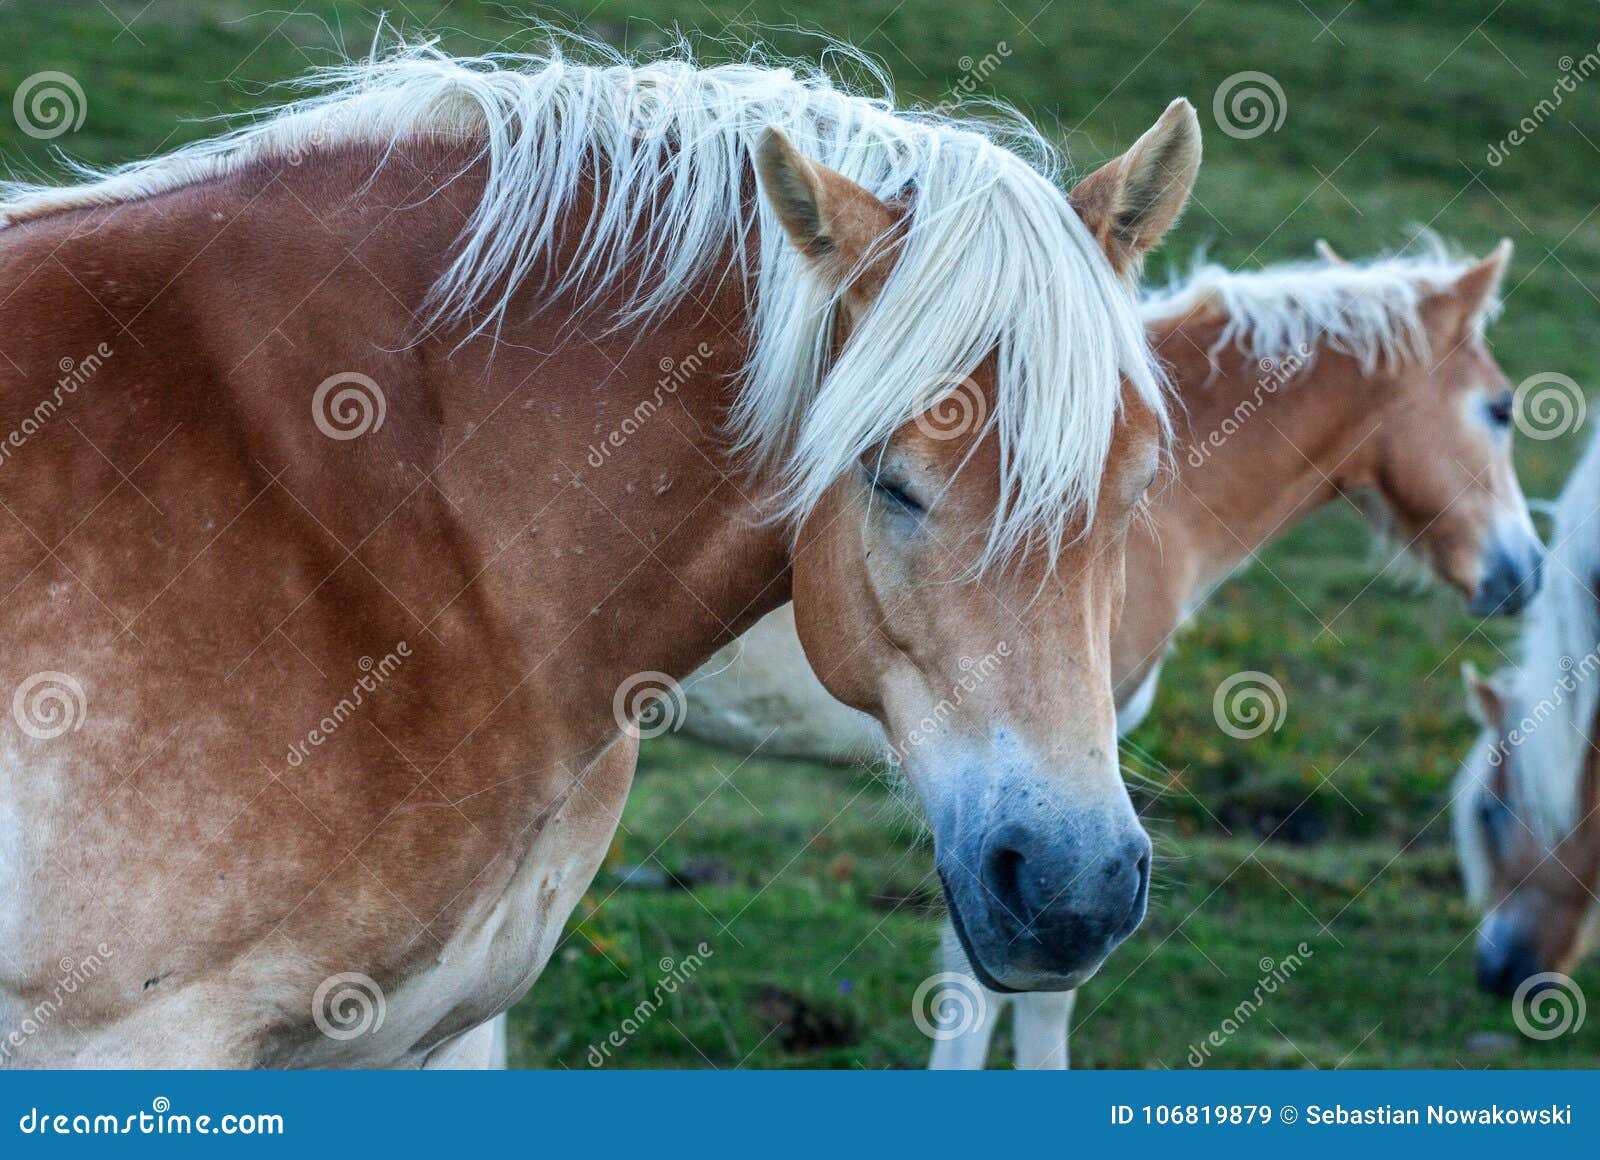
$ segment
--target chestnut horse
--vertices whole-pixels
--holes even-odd
[[[765,612],[792,599],[805,650],[833,692],[900,734],[938,703],[964,655],[1006,646],[1008,665],[939,745],[908,764],[926,803],[950,906],[975,969],[993,986],[1067,988],[1086,978],[1144,915],[1150,847],[1118,774],[1108,640],[1122,596],[1124,533],[1156,473],[1166,431],[1161,379],[1128,287],[1136,264],[1180,213],[1199,163],[1198,122],[1181,100],[1128,152],[1063,195],[1052,156],[1026,127],[903,114],[801,70],[538,56],[461,61],[413,47],[322,75],[324,90],[213,139],[64,188],[10,187],[0,205],[0,422],[12,430],[0,468],[5,552],[3,655],[14,709],[0,724],[0,1061],[25,1066],[457,1065],[491,1060],[494,1018],[531,987],[610,841],[632,777],[641,712]]]
[[[1542,555],[1511,460],[1512,391],[1484,343],[1482,331],[1510,256],[1509,242],[1478,263],[1452,257],[1438,241],[1426,238],[1419,253],[1353,265],[1334,259],[1240,274],[1209,266],[1143,304],[1157,353],[1170,364],[1182,405],[1175,472],[1152,496],[1148,515],[1129,537],[1127,606],[1111,647],[1120,732],[1131,730],[1151,708],[1162,661],[1178,628],[1245,559],[1314,510],[1343,496],[1398,536],[1480,614],[1516,612],[1539,585]],[[874,722],[836,702],[812,674],[794,634],[790,609],[767,616],[688,683],[685,733],[734,748],[828,761],[880,756],[886,741]],[[1072,995],[1044,992],[1016,996],[1018,1066],[1064,1067]],[[935,1044],[934,1067],[981,1067],[1005,996],[991,994],[960,1006],[983,1015]],[[987,678],[975,665],[947,709]],[[963,973],[957,941],[945,936],[949,970]],[[934,733],[941,713],[923,727]]]
[[[1478,982],[1487,990],[1510,996],[1532,980],[1535,987],[1553,973],[1570,973],[1600,932],[1600,750],[1595,746],[1600,719],[1600,437],[1593,438],[1554,507],[1548,582],[1525,616],[1519,663],[1484,679],[1470,665],[1463,667],[1469,705],[1483,733],[1458,775],[1453,803],[1458,852],[1470,899],[1484,911],[1476,948]]]

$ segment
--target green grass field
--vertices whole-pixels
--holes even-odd
[[[1478,995],[1470,982],[1472,916],[1461,901],[1443,816],[1449,780],[1471,737],[1456,674],[1464,658],[1495,666],[1512,628],[1466,618],[1451,595],[1373,567],[1366,529],[1349,513],[1329,511],[1295,530],[1214,599],[1167,669],[1161,701],[1124,756],[1161,786],[1146,810],[1165,855],[1149,921],[1080,999],[1075,1063],[1103,1067],[1187,1067],[1189,1049],[1230,1016],[1264,968],[1307,944],[1306,965],[1208,1061],[1208,1066],[1583,1066],[1600,1059],[1600,1019],[1550,1043],[1516,1035],[1508,1004]],[[927,0],[653,0],[541,7],[540,13],[620,44],[650,44],[664,25],[711,38],[800,23],[854,42],[882,60],[907,98],[941,100],[979,58],[1007,47],[982,90],[1021,105],[1069,147],[1083,170],[1126,147],[1176,94],[1200,108],[1207,152],[1193,207],[1165,253],[1180,260],[1203,244],[1218,261],[1244,266],[1307,256],[1317,236],[1354,256],[1404,241],[1407,223],[1425,223],[1481,253],[1504,235],[1518,244],[1503,317],[1490,336],[1511,380],[1556,370],[1591,388],[1600,378],[1593,323],[1600,314],[1600,102],[1582,86],[1497,166],[1486,156],[1600,39],[1592,1],[1334,0],[1124,0],[1101,4]],[[616,850],[538,988],[513,1013],[515,1064],[579,1068],[662,978],[705,943],[704,964],[606,1060],[606,1066],[920,1066],[930,1045],[912,1021],[911,992],[934,968],[939,906],[925,834],[888,786],[863,774],[737,759],[668,738],[648,745]],[[142,156],[209,131],[194,119],[262,104],[262,86],[369,45],[377,17],[359,4],[197,0],[0,0],[0,94],[43,69],[69,72],[88,96],[84,125],[47,143],[27,136],[0,110],[0,150],[15,171],[50,170],[50,147],[95,163]],[[459,52],[526,45],[525,21],[501,5],[410,0],[389,10],[406,33],[437,32]],[[1210,703],[1218,681],[1243,668],[1273,673],[1289,695],[1285,727],[1246,743],[1216,729]],[[1244,70],[1269,73],[1285,94],[1282,127],[1245,140],[1218,132],[1211,105],[1222,81]],[[1520,447],[1519,464],[1530,495],[1553,495],[1586,432]],[[817,41],[787,30],[766,36],[779,50],[814,54]],[[1600,969],[1579,979],[1600,1000]]]

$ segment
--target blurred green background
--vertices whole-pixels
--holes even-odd
[[[1471,739],[1457,676],[1462,659],[1497,665],[1514,629],[1465,617],[1455,599],[1375,560],[1364,525],[1331,509],[1298,528],[1213,599],[1168,666],[1158,707],[1123,756],[1152,783],[1140,796],[1164,854],[1149,921],[1080,998],[1073,1056],[1077,1066],[1186,1066],[1187,1050],[1230,1015],[1263,969],[1305,942],[1314,952],[1300,972],[1210,1060],[1210,1066],[1587,1066],[1600,1057],[1600,1019],[1549,1043],[1516,1035],[1509,1006],[1471,987],[1471,914],[1461,900],[1443,815],[1449,779]],[[1193,206],[1164,255],[1180,265],[1200,245],[1221,262],[1245,267],[1309,255],[1318,236],[1352,257],[1404,242],[1409,223],[1426,223],[1480,254],[1505,235],[1518,245],[1502,318],[1490,338],[1511,380],[1557,370],[1589,388],[1598,381],[1594,320],[1600,316],[1600,99],[1581,87],[1498,166],[1487,155],[1600,40],[1600,7],[1590,0],[1355,0],[1106,0],[973,0],[653,0],[538,7],[399,0],[387,9],[391,27],[465,53],[528,47],[530,13],[623,46],[650,46],[678,27],[715,60],[725,39],[759,36],[779,51],[815,57],[818,28],[880,58],[906,100],[941,101],[983,56],[1007,49],[979,90],[1017,104],[1069,148],[1081,172],[1126,147],[1177,94],[1200,109],[1207,151]],[[926,835],[894,787],[864,774],[735,758],[668,737],[648,744],[616,848],[540,984],[512,1014],[514,1064],[579,1067],[675,964],[705,942],[705,964],[605,1060],[607,1066],[921,1066],[931,1044],[912,1022],[911,993],[935,968],[939,906]],[[51,149],[94,163],[141,157],[209,132],[202,118],[265,103],[264,85],[370,46],[378,11],[356,3],[190,0],[0,0],[0,95],[43,69],[69,72],[88,94],[82,128],[42,143],[0,114],[0,151],[14,173],[53,172]],[[1272,673],[1289,695],[1283,729],[1238,742],[1216,729],[1210,703],[1218,682],[1242,668]],[[1246,70],[1269,74],[1285,94],[1282,126],[1247,140],[1218,132],[1212,101],[1223,80]],[[1585,433],[1519,447],[1519,465],[1530,496],[1553,496]],[[1600,970],[1579,977],[1599,997]]]

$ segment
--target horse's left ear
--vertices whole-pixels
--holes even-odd
[[[881,287],[883,272],[861,267],[876,245],[894,229],[897,220],[890,207],[863,187],[830,168],[805,157],[776,126],[766,128],[754,152],[755,168],[762,192],[792,243],[806,258],[814,273],[835,291],[845,284],[846,303],[857,309],[867,305]]]
[[[1476,323],[1495,301],[1513,253],[1513,244],[1510,238],[1503,238],[1491,253],[1465,270],[1447,292],[1454,302],[1464,326]]]
[[[1100,243],[1118,274],[1127,279],[1136,277],[1145,255],[1177,221],[1191,194],[1201,159],[1201,130],[1193,106],[1184,98],[1173,100],[1156,124],[1144,133],[1125,154],[1109,162],[1077,184],[1070,196],[1072,206]]]

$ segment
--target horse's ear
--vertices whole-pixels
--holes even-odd
[[[1201,159],[1201,131],[1194,108],[1185,98],[1174,100],[1153,127],[1146,131],[1125,154],[1107,163],[1076,185],[1069,197],[1074,208],[1102,246],[1117,273],[1124,278],[1136,277],[1144,255],[1157,244],[1179,217],[1192,191]]]
[[[1513,253],[1513,244],[1510,238],[1503,238],[1491,253],[1466,269],[1443,294],[1448,300],[1463,330],[1475,324],[1494,303]]]
[[[1484,677],[1472,661],[1465,661],[1461,668],[1462,681],[1467,693],[1468,712],[1480,726],[1500,730],[1506,713],[1506,698],[1497,677]]]
[[[792,243],[807,259],[814,272],[836,290],[848,280],[846,301],[857,307],[866,305],[879,289],[883,272],[861,269],[874,246],[894,228],[897,219],[888,205],[864,188],[834,170],[802,155],[779,129],[770,126],[763,131],[755,152],[755,167],[761,190]]]
[[[1339,266],[1348,265],[1348,262],[1339,255],[1325,239],[1318,238],[1314,243],[1314,248],[1316,255],[1327,264]]]

